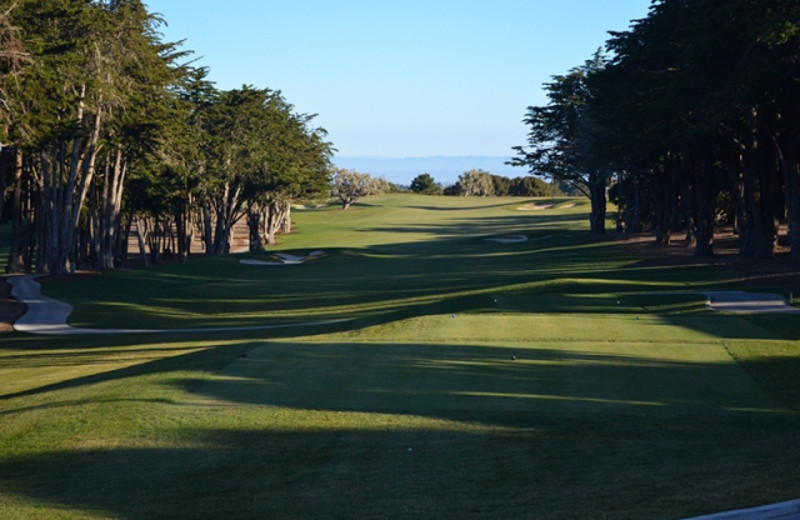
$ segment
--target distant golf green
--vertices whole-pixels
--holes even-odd
[[[172,329],[296,324],[276,329],[50,337],[8,333],[0,336],[0,517],[29,519],[286,518],[402,518],[671,519],[798,498],[800,418],[800,328],[794,315],[727,315],[708,312],[699,290],[735,286],[726,272],[711,265],[660,266],[629,255],[618,243],[588,237],[586,200],[548,199],[549,209],[531,210],[524,199],[435,197],[400,194],[368,198],[345,213],[336,208],[294,211],[296,230],[263,255],[241,254],[46,283],[44,293],[74,305],[71,323],[76,326]],[[308,262],[286,265],[244,265],[242,259],[271,261],[278,252],[310,258]],[[340,321],[317,327],[304,323],[333,319]]]

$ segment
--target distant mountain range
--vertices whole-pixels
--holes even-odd
[[[425,173],[430,174],[436,182],[446,186],[457,182],[459,175],[472,169],[481,169],[493,174],[512,178],[527,175],[527,169],[509,166],[504,163],[512,158],[508,156],[439,156],[392,158],[363,156],[335,157],[333,162],[337,167],[355,170],[368,173],[374,177],[383,177],[393,183],[408,186],[416,176]]]

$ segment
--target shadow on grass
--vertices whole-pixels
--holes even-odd
[[[129,520],[172,518],[286,518],[535,518],[539,519],[606,518],[674,518],[747,504],[755,492],[763,501],[795,491],[788,482],[800,459],[795,452],[778,455],[777,447],[791,444],[791,431],[784,425],[765,437],[760,427],[740,422],[702,420],[683,424],[633,420],[625,430],[596,423],[543,423],[541,429],[512,435],[425,431],[343,431],[321,429],[315,432],[254,430],[198,430],[188,433],[196,443],[182,448],[124,448],[9,457],[0,465],[0,485],[3,489],[36,501]],[[708,465],[724,470],[714,478],[706,478]],[[751,447],[734,458],[729,455],[739,444]],[[757,481],[741,482],[759,475],[769,479],[770,487]],[[744,497],[735,495],[734,490],[750,492]]]
[[[231,361],[233,357],[240,354],[241,350],[234,347],[216,347],[172,356],[162,357],[156,360],[147,362],[141,362],[128,367],[110,370],[100,370],[88,375],[47,384],[15,392],[0,395],[0,401],[27,396],[73,388],[77,388],[104,382],[121,380],[144,375],[164,373],[185,368],[193,368],[199,370],[217,370],[222,366]],[[70,357],[79,360],[84,359],[88,355],[85,350],[72,354],[65,352],[53,355],[59,366],[68,366]],[[22,368],[26,368],[30,362],[40,365],[47,362],[47,357],[41,358],[42,354],[29,355],[18,362]],[[185,347],[177,350],[188,350]],[[9,413],[15,410],[11,410],[4,413]]]
[[[493,204],[466,206],[454,206],[418,205],[412,205],[404,206],[410,209],[415,209],[427,211],[444,212],[462,211],[483,210],[487,209],[505,207],[510,207],[519,204],[523,204],[530,201],[527,199],[520,199],[518,203],[509,199],[509,201],[505,201],[501,203]]]
[[[608,347],[590,351],[544,348],[525,345],[510,347],[358,343],[334,345],[278,343],[256,348],[224,369],[225,378],[203,383],[190,379],[174,383],[205,397],[230,402],[316,410],[402,413],[462,421],[474,420],[497,426],[518,428],[520,418],[531,412],[583,416],[587,414],[715,414],[788,413],[786,409],[751,380],[735,363],[681,361],[685,353],[671,354],[673,347],[651,345]],[[694,350],[721,349],[716,345],[690,347]]]
[[[133,436],[140,447],[126,446],[123,438],[118,448],[54,450],[0,458],[0,489],[33,500],[131,520],[170,518],[590,518],[673,518],[792,497],[800,454],[794,447],[799,424],[796,414],[775,413],[774,405],[734,364],[696,363],[642,355],[546,348],[496,348],[477,346],[276,343],[247,346],[247,357],[231,357],[232,347],[218,347],[69,383],[73,386],[158,372],[176,372],[171,382],[187,392],[188,402],[155,403],[149,414],[177,418],[188,411],[200,422],[175,428],[170,421]],[[178,373],[203,369],[212,380],[196,380]]]
[[[567,233],[575,233],[579,236],[589,239],[588,232],[580,230],[585,219],[585,215],[567,214],[548,214],[534,219],[511,216],[495,216],[476,219],[467,219],[455,217],[445,220],[439,220],[432,223],[422,222],[413,225],[399,226],[390,226],[367,228],[363,232],[370,233],[374,232],[389,233],[418,233],[422,232],[444,237],[490,236],[494,234],[504,234],[518,232],[540,232],[544,230],[556,230]],[[567,224],[571,224],[576,230],[571,230]]]
[[[787,410],[755,384],[736,363],[681,361],[681,356],[692,358],[682,350],[650,344],[596,347],[588,351],[565,348],[555,349],[526,344],[504,347],[469,345],[357,343],[277,343],[273,340],[216,346],[49,384],[0,396],[4,400],[148,375],[187,371],[234,376],[211,382],[192,378],[176,379],[172,382],[184,391],[227,402],[336,411],[391,412],[457,420],[478,420],[500,426],[515,427],[515,416],[529,412],[571,414],[600,413],[690,414],[695,413],[782,413]],[[757,363],[769,363],[769,359],[745,364],[754,373],[769,373]],[[703,349],[721,350],[716,344],[690,347],[702,354]],[[63,365],[65,353],[57,361]]]

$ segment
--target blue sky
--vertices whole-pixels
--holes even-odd
[[[630,20],[645,17],[651,0],[367,0],[235,0],[225,3],[207,0],[145,0],[151,12],[160,13],[169,25],[161,28],[166,41],[185,40],[184,48],[194,50],[198,65],[210,67],[210,78],[221,89],[239,88],[244,84],[280,90],[299,113],[318,113],[317,125],[326,128],[339,156],[399,157],[484,155],[511,156],[511,147],[525,142],[526,128],[521,122],[527,106],[546,104],[541,84],[588,59],[607,39],[609,30],[627,30]]]

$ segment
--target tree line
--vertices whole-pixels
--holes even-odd
[[[572,184],[592,199],[590,226],[593,233],[605,232],[607,194],[616,205],[618,228],[627,231],[653,230],[658,243],[669,243],[674,233],[682,233],[697,255],[713,255],[715,228],[728,224],[738,233],[740,254],[752,258],[773,258],[780,224],[787,223],[792,262],[800,261],[800,72],[800,4],[794,0],[654,0],[647,17],[633,22],[627,31],[612,33],[605,50],[545,85],[548,105],[528,107],[524,120],[530,129],[525,146],[518,146],[512,163],[543,176]]]
[[[558,186],[550,184],[535,176],[516,177],[512,179],[502,176],[493,174],[480,169],[472,169],[460,175],[458,181],[453,185],[444,187],[437,183],[431,175],[427,173],[420,174],[412,180],[409,190],[421,194],[457,196],[506,196],[535,197],[556,196],[564,193]]]
[[[417,175],[407,188],[392,183],[381,177],[374,177],[366,172],[360,172],[352,169],[334,168],[332,173],[330,194],[331,198],[339,201],[346,212],[353,203],[366,196],[392,192],[397,193],[408,192],[427,195],[467,196],[511,196],[534,197],[556,196],[564,194],[560,188],[533,176],[519,177],[511,179],[478,169],[469,170],[460,175],[458,182],[450,186],[444,187],[440,184],[428,173]]]
[[[291,200],[327,190],[332,149],[324,129],[314,126],[314,115],[297,113],[279,91],[249,86],[226,91],[215,88],[205,68],[193,66],[178,42],[164,42],[158,29],[163,22],[139,0],[20,0],[0,6],[0,194],[0,214],[11,223],[11,245],[7,271],[63,274],[81,264],[100,270],[113,268],[126,260],[128,236],[135,230],[144,263],[169,255],[185,260],[196,229],[209,256],[229,251],[233,223],[246,217],[252,251],[274,241],[274,234],[291,226]]]

